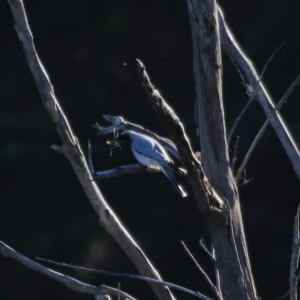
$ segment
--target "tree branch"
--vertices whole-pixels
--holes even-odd
[[[73,278],[65,275],[56,271],[49,269],[25,256],[11,248],[1,241],[0,242],[0,254],[5,257],[9,257],[15,260],[29,268],[40,273],[49,277],[52,279],[57,281],[64,285],[70,289],[84,294],[97,295],[109,295],[117,297],[119,296],[123,299],[136,300],[133,297],[123,292],[113,288],[103,285],[98,287],[84,283]]]
[[[255,70],[250,61],[242,51],[234,39],[233,35],[227,27],[224,20],[222,13],[220,9],[218,9],[218,14],[222,47],[225,51],[229,57],[238,67],[240,71],[247,80],[252,88],[255,87],[258,80],[258,77]],[[274,118],[271,119],[271,124],[289,157],[295,171],[300,180],[300,156],[299,151],[289,132],[281,118],[280,114],[276,114]],[[256,95],[255,93],[257,99],[261,105],[266,115],[269,116],[274,108],[274,105],[270,97],[266,91],[262,83],[257,86]]]
[[[152,107],[161,118],[164,122],[172,141],[175,145],[178,151],[183,165],[186,170],[190,174],[194,172],[195,168],[200,168],[200,163],[193,152],[188,138],[185,132],[183,124],[175,113],[152,84],[146,71],[144,66],[140,60],[137,60],[137,71],[141,81],[141,83],[148,97],[149,102]]]
[[[46,259],[41,258],[37,258],[35,259],[39,260],[53,264],[59,266],[77,270],[78,271],[82,271],[97,274],[112,276],[117,277],[124,277],[132,279],[144,281],[151,282],[155,283],[159,285],[164,285],[169,287],[183,292],[204,300],[212,300],[212,299],[196,291],[193,291],[186,288],[169,282],[163,281],[158,280],[143,276],[139,275],[132,274],[126,273],[122,273],[110,272],[101,270],[93,269],[77,266],[72,265],[64,263],[61,263]]]
[[[195,265],[208,283],[212,290],[215,294],[218,299],[221,300],[222,300],[222,297],[216,287],[212,282],[206,273],[199,264],[194,257],[183,241],[181,241],[182,245],[183,245],[184,249],[189,256],[191,258]]]
[[[36,83],[44,105],[46,109],[51,116],[63,144],[61,148],[73,167],[76,174],[91,204],[99,216],[101,225],[107,230],[120,245],[135,265],[141,274],[149,276],[156,279],[161,280],[159,273],[157,272],[139,247],[123,226],[105,200],[97,186],[93,180],[78,141],[72,131],[67,119],[62,110],[55,96],[54,91],[47,74],[35,50],[33,39],[28,23],[23,3],[21,0],[8,0],[15,20],[15,25],[18,36],[22,44],[28,64]],[[161,300],[173,300],[173,296],[167,287],[157,285],[149,283],[156,295]]]
[[[269,64],[278,50],[286,43],[283,43],[274,51],[268,59],[264,66],[262,71],[257,82],[256,83],[254,90],[252,90],[250,94],[250,98],[245,106],[242,110],[238,117],[236,119],[228,135],[228,145],[229,145],[231,138],[236,127],[238,123],[239,122],[251,103],[254,98],[258,87],[260,82],[262,81],[264,74]],[[248,83],[247,86],[248,87],[249,87]]]
[[[236,182],[238,182],[242,173],[244,170],[246,165],[250,158],[250,157],[259,141],[266,129],[268,125],[271,121],[276,113],[280,110],[282,106],[287,100],[289,96],[294,89],[296,87],[300,80],[300,74],[299,74],[277,104],[276,105],[259,131],[251,145],[243,161],[240,166],[238,171],[236,175]]]

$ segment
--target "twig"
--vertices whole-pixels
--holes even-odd
[[[212,282],[206,273],[198,263],[183,241],[181,241],[182,245],[183,245],[184,249],[186,252],[190,257],[194,263],[195,265],[204,277],[217,297],[217,298],[221,300],[222,298],[218,291],[216,287]]]
[[[247,103],[243,109],[240,114],[236,119],[228,135],[228,146],[229,144],[231,139],[234,131],[238,123],[239,122],[253,100],[259,85],[263,78],[266,69],[276,53],[277,53],[280,48],[282,48],[285,43],[284,41],[275,51],[274,51],[268,59],[264,66],[262,71],[258,79],[254,88],[254,90],[252,87],[252,90],[250,94],[250,97]],[[241,78],[244,79],[244,77]],[[248,84],[247,87],[248,89]]]
[[[231,163],[231,167],[232,171],[234,171],[234,167],[237,157],[237,150],[239,138],[239,136],[237,136],[236,139],[236,141],[233,147],[234,149],[233,155]]]
[[[246,170],[245,168],[243,172],[243,177],[240,178],[243,180],[242,182],[238,184],[239,187],[243,186],[249,183],[253,180],[254,177],[253,177],[249,179],[247,179]]]
[[[221,286],[220,277],[220,273],[218,267],[218,266],[215,262],[214,264],[215,271],[216,281],[216,287],[220,294],[222,293]],[[212,255],[215,259],[215,251],[214,246],[212,243],[211,246]],[[215,260],[216,262],[216,259]]]
[[[90,173],[88,166],[77,139],[74,135],[67,119],[62,110],[56,97],[48,76],[43,65],[42,65],[34,46],[32,34],[30,30],[22,0],[8,0],[15,22],[15,26],[19,39],[23,45],[23,49],[30,69],[37,85],[43,104],[50,115],[56,127],[58,133],[62,141],[65,155],[69,160],[91,204],[97,213],[100,219],[100,223],[112,236],[120,245],[137,268],[140,273],[154,278],[160,280],[160,276],[146,256],[126,230],[106,202],[103,196],[95,183]],[[174,300],[173,296],[167,287],[157,285],[150,283],[150,285],[159,300]]]
[[[218,9],[219,24],[220,28],[221,42],[222,47],[230,58],[235,61],[235,63],[243,74],[247,79],[251,86],[255,86],[258,78],[257,74],[250,61],[242,51],[236,42],[232,34],[226,25],[220,9]],[[300,156],[299,151],[296,144],[293,140],[288,131],[283,121],[280,116],[280,114],[276,114],[271,120],[271,124],[275,131],[278,137],[289,157],[289,158],[292,163],[294,170],[300,180]],[[263,108],[267,117],[271,114],[274,108],[274,105],[270,97],[266,91],[262,83],[261,82],[258,86],[256,93],[256,97],[259,102]]]
[[[107,295],[116,296],[120,295],[122,299],[127,299],[136,300],[133,297],[123,292],[113,288],[106,286],[102,285],[98,287],[84,283],[73,278],[65,275],[56,271],[49,269],[25,256],[11,248],[0,240],[0,254],[6,257],[9,257],[19,262],[29,268],[40,273],[49,277],[59,282],[64,285],[70,289],[84,294],[97,295]]]
[[[201,240],[199,242],[200,245],[207,254],[208,254],[212,261],[216,261],[215,257],[213,256],[207,248],[204,242],[203,238],[201,238]]]
[[[280,110],[282,106],[287,100],[290,94],[294,89],[296,87],[300,80],[300,74],[299,74],[279,101],[276,105],[259,131],[251,145],[236,175],[236,182],[238,182],[241,175],[250,157],[258,142],[262,136],[271,120],[274,115]]]
[[[211,298],[207,297],[200,293],[199,292],[190,290],[172,283],[143,276],[125,273],[118,273],[105,271],[76,266],[64,263],[60,263],[50,260],[41,258],[37,258],[35,259],[40,260],[51,264],[72,269],[79,271],[81,271],[98,274],[111,276],[120,277],[124,277],[139,280],[150,282],[152,282],[159,285],[167,286],[174,289],[181,291],[194,296],[201,299],[206,300],[212,300]]]

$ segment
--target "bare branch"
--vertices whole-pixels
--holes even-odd
[[[143,87],[148,97],[149,102],[154,110],[157,112],[164,122],[168,131],[172,141],[174,142],[179,153],[184,167],[190,175],[195,169],[195,167],[200,168],[200,163],[193,152],[188,138],[185,132],[183,125],[178,117],[172,109],[166,102],[160,94],[155,88],[150,81],[149,77],[146,71],[144,66],[140,60],[137,60],[137,71],[141,81]]]
[[[215,271],[216,281],[216,287],[220,294],[222,293],[221,287],[220,274],[218,266],[215,262],[214,264]],[[215,250],[213,244],[211,244],[211,253],[213,254],[211,254],[214,258],[215,260]]]
[[[219,24],[220,28],[221,42],[222,47],[230,58],[238,67],[251,86],[254,87],[258,81],[258,77],[255,70],[252,65],[250,61],[242,51],[234,39],[233,35],[227,27],[224,20],[222,13],[220,9],[218,9]],[[289,133],[280,115],[276,113],[276,116],[271,119],[271,124],[289,157],[295,171],[300,180],[300,155],[296,145]],[[263,108],[267,117],[271,114],[274,108],[274,105],[270,97],[267,93],[262,83],[257,86],[256,97]]]
[[[218,195],[216,191],[211,187],[203,172],[202,166],[191,147],[190,142],[185,132],[184,127],[179,118],[163,98],[157,89],[153,86],[145,69],[145,67],[140,60],[137,60],[137,71],[141,81],[141,83],[148,97],[149,102],[152,107],[164,122],[165,125],[168,130],[169,134],[177,149],[181,159],[183,166],[187,171],[187,178],[193,187],[197,199],[205,199],[204,206],[202,201],[197,203],[201,206],[200,210],[203,211],[208,208],[209,209],[215,208],[220,211],[221,211],[224,206],[222,199]],[[207,198],[209,198],[209,206],[207,206]]]
[[[245,168],[246,165],[250,158],[250,157],[254,150],[258,142],[262,136],[273,117],[281,108],[282,106],[287,100],[289,96],[294,89],[296,87],[300,80],[300,74],[299,74],[277,104],[276,105],[261,128],[256,136],[249,149],[236,175],[236,182],[238,182],[242,173]]]
[[[201,240],[199,242],[200,245],[207,254],[208,254],[212,261],[216,261],[215,257],[213,256],[207,248],[204,242],[203,238],[201,238]]]
[[[49,277],[61,283],[70,289],[84,294],[97,295],[107,295],[116,296],[120,295],[122,299],[127,299],[136,300],[133,297],[123,292],[113,288],[106,286],[102,285],[98,287],[84,283],[75,279],[71,277],[58,272],[47,268],[23,255],[11,248],[1,241],[0,242],[0,254],[5,257],[9,257],[19,262],[29,268],[40,273]]]
[[[276,53],[285,43],[283,43],[274,51],[268,59],[264,66],[260,76],[255,86],[254,91],[251,87],[250,97],[247,103],[239,115],[236,119],[228,135],[228,145],[229,145],[231,138],[236,127],[238,123],[239,122],[251,103],[254,98],[255,95],[260,82],[262,81],[264,74],[269,64],[273,58]],[[247,85],[247,89],[249,87],[248,83]]]
[[[24,7],[22,0],[8,0],[16,25],[15,25],[18,36],[22,44],[29,66],[38,88],[44,105],[46,109],[51,116],[63,144],[64,153],[71,163],[78,178],[91,204],[99,216],[101,225],[105,228],[120,245],[140,272],[142,274],[161,280],[160,276],[151,263],[123,226],[105,200],[97,186],[93,180],[78,141],[72,131],[67,119],[62,110],[57,100],[48,76],[35,50],[33,39],[28,23]],[[156,295],[161,300],[174,300],[173,296],[167,287],[149,283]]]
[[[64,263],[59,263],[51,260],[40,258],[35,258],[38,260],[44,261],[59,266],[77,270],[78,271],[82,271],[87,272],[104,275],[119,277],[124,277],[139,280],[151,282],[155,283],[159,285],[164,285],[169,287],[186,293],[194,296],[201,299],[206,300],[212,300],[211,298],[207,297],[202,294],[198,292],[194,291],[188,289],[172,283],[164,281],[158,280],[143,276],[126,273],[119,273],[111,272],[100,270],[76,266]]]
[[[233,155],[231,163],[231,167],[232,171],[234,171],[234,167],[237,157],[237,150],[239,138],[239,136],[237,136],[236,139],[236,141],[233,147],[234,148]]]
[[[219,293],[217,289],[210,279],[206,273],[198,263],[183,241],[181,241],[182,245],[183,245],[184,249],[186,252],[190,257],[193,261],[195,265],[204,277],[217,297],[218,299],[222,300],[222,296]]]

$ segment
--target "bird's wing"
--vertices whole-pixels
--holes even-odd
[[[153,139],[141,135],[137,137],[131,142],[131,147],[140,154],[150,158],[160,163],[167,163],[167,164],[171,162],[171,160],[168,156],[164,149]]]

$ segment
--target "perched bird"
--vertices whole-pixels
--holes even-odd
[[[154,139],[144,134],[142,134],[132,131],[123,131],[118,137],[111,141],[107,141],[107,143],[113,146],[117,146],[121,148],[122,143],[129,146],[135,157],[141,164],[149,167],[161,170],[171,182],[183,198],[187,196],[179,184],[173,172],[185,174],[186,172],[174,164],[174,163],[168,155],[164,148]]]

